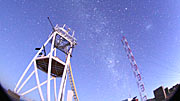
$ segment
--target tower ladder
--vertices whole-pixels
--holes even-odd
[[[68,75],[69,79],[69,80],[71,87],[71,88],[73,92],[73,97],[75,101],[79,101],[79,100],[76,89],[74,80],[71,67],[71,65],[70,63],[67,70],[68,72],[69,77]]]

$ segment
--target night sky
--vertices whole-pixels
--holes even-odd
[[[165,87],[171,87],[180,81],[180,34],[180,0],[70,0],[43,0],[39,1],[25,0],[0,0],[0,61],[0,66],[1,70],[0,77],[0,83],[4,88],[13,90],[23,72],[37,51],[33,50],[37,47],[41,47],[47,39],[52,30],[47,18],[49,16],[54,25],[59,24],[59,26],[65,24],[73,30],[75,31],[75,36],[77,40],[78,44],[74,49],[72,58],[71,59],[71,63],[78,94],[80,101],[119,101],[130,97],[139,96],[139,93],[135,78],[121,41],[123,35],[127,38],[140,71],[145,87],[148,98],[153,98],[153,90],[162,85]],[[29,99],[40,100],[38,93],[38,89],[30,94],[24,96]],[[34,75],[23,90],[24,92],[36,84]],[[46,79],[45,73],[40,73],[41,82]],[[71,88],[68,80],[66,91]],[[47,92],[43,89],[44,97]],[[43,88],[46,89],[46,84]],[[53,93],[52,95],[52,101],[53,99]]]

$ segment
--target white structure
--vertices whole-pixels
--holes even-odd
[[[74,33],[73,31],[71,35],[70,32],[70,28],[66,29],[64,24],[63,28],[58,26],[57,24],[53,29],[53,31],[50,35],[48,39],[40,49],[39,47],[39,50],[29,64],[20,78],[14,90],[14,93],[16,93],[22,96],[23,96],[38,88],[39,94],[42,101],[44,101],[46,98],[44,98],[44,94],[42,91],[41,86],[47,83],[47,100],[48,101],[52,100],[50,99],[52,95],[50,92],[51,86],[52,88],[50,81],[53,80],[54,80],[54,93],[55,101],[64,101],[64,95],[67,78],[67,73],[69,74],[69,78],[75,101],[79,101],[76,90],[72,73],[70,62],[72,51],[74,47],[77,43],[76,44],[76,40],[74,37]],[[37,84],[38,85],[33,88],[24,92],[22,92],[20,93],[21,90],[28,81],[35,73],[35,75]],[[47,73],[47,80],[41,83],[40,83],[37,69],[39,69],[44,72]],[[65,54],[65,56],[66,60],[62,60],[56,56],[56,51],[57,51],[59,50]],[[60,88],[57,95],[56,84],[56,79],[57,77],[61,77],[62,78],[61,81]],[[51,42],[51,47],[49,52],[46,56],[45,48],[49,42],[50,44]],[[30,69],[30,68],[34,68],[34,69],[26,79],[25,76]],[[43,49],[45,54],[42,55]]]
[[[68,90],[67,99],[67,101],[72,101],[73,95],[73,91],[72,90]]]

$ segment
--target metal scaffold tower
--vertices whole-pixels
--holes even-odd
[[[70,59],[72,56],[72,52],[75,45],[77,45],[76,39],[75,39],[73,30],[72,32],[70,28],[66,28],[66,26],[60,27],[57,24],[54,28],[53,26],[53,31],[48,38],[48,39],[41,48],[36,49],[39,50],[29,64],[20,78],[14,90],[14,93],[19,94],[17,95],[23,96],[31,92],[36,89],[38,89],[41,100],[43,101],[45,100],[50,101],[51,99],[52,94],[50,93],[51,89],[53,86],[51,86],[51,80],[54,80],[54,92],[55,101],[64,101],[64,96],[67,78],[68,75],[69,79],[72,91],[73,91],[73,96],[75,101],[79,101],[75,85],[71,67]],[[21,90],[24,86],[34,74],[35,74],[37,85],[31,89],[28,90],[24,92],[20,92]],[[43,72],[47,73],[47,80],[43,82],[40,83],[38,72],[38,69]],[[47,84],[47,99],[44,98],[41,86],[45,84]],[[56,80],[57,78],[61,78],[60,83],[60,87],[57,95],[56,84]],[[59,58],[56,53],[59,51],[65,56],[65,60],[64,61]],[[50,43],[51,43],[49,54],[48,52],[46,56],[45,48],[49,42]],[[30,68],[34,68],[33,70],[27,78],[25,78],[25,76],[30,69]],[[53,24],[50,21],[51,25]],[[41,53],[44,52],[44,54]]]
[[[147,99],[146,93],[145,90],[144,84],[142,80],[141,75],[140,73],[137,65],[134,57],[132,53],[132,51],[128,43],[127,39],[123,36],[122,41],[121,39],[124,48],[126,52],[131,65],[134,75],[137,81],[138,88],[140,93],[140,96],[142,101],[146,101]]]

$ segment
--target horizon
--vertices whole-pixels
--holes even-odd
[[[36,1],[20,0],[6,1],[0,0],[0,12],[2,12],[0,18],[0,55],[1,53],[0,62],[1,73],[0,76],[0,83],[4,88],[13,90],[25,69],[36,53],[35,48],[42,46],[52,31],[52,28],[47,18],[49,16],[54,26],[57,24],[62,27],[65,23],[70,28],[75,31],[75,37],[77,40],[77,45],[73,51],[71,60],[72,70],[78,94],[80,100],[85,101],[110,101],[123,100],[130,97],[132,98],[136,96],[140,99],[138,87],[129,60],[121,42],[122,36],[126,37],[131,48],[141,75],[144,84],[148,99],[153,98],[153,91],[161,85],[170,88],[175,85],[180,83],[180,62],[179,64],[180,56],[180,9],[180,0],[175,0],[173,1],[169,0],[165,1],[161,0],[157,1],[153,0],[144,0],[140,1],[136,0],[95,0],[91,1],[85,0],[74,0],[62,1],[58,0],[52,1]],[[38,89],[31,94],[27,94],[25,97],[35,100],[40,100],[38,93]],[[35,77],[33,77],[22,90],[24,91],[36,85]],[[66,101],[67,90],[71,89],[68,79],[66,86],[65,99]],[[45,73],[40,73],[41,82],[45,80],[47,76]],[[46,99],[46,90],[43,90],[45,97]],[[51,95],[51,99],[54,100],[53,95]],[[46,85],[41,88],[46,89]]]

